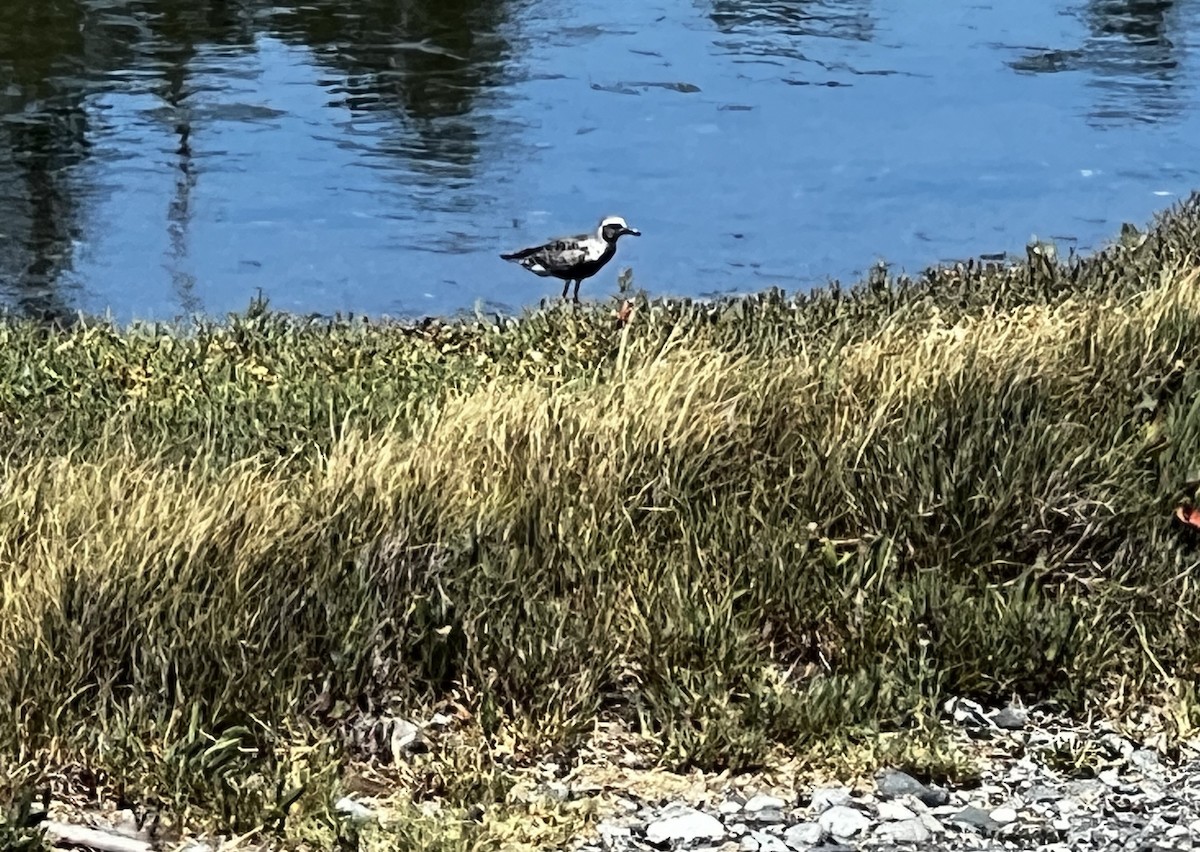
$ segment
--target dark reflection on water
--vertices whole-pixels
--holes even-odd
[[[159,105],[143,111],[149,120],[169,128],[174,140],[166,158],[173,175],[173,191],[164,212],[170,247],[166,264],[178,304],[187,313],[201,308],[194,274],[184,270],[198,174],[192,141],[196,126],[217,121],[267,121],[283,113],[254,103],[216,104],[199,99],[220,79],[238,76],[218,63],[254,53],[258,36],[267,34],[304,49],[336,75],[326,82],[330,105],[345,109],[349,116],[378,113],[390,126],[369,125],[363,148],[384,157],[404,159],[430,188],[447,189],[472,177],[483,119],[472,113],[477,93],[501,79],[508,46],[495,32],[505,18],[502,0],[314,0],[294,4],[225,0],[142,0],[136,3],[113,0],[0,0],[0,292],[11,291],[19,311],[56,318],[73,311],[68,291],[76,243],[85,239],[86,200],[94,188],[80,185],[80,167],[88,158],[92,141],[85,101],[95,94],[151,95]],[[430,192],[435,205],[454,207],[454,199]]]
[[[1172,32],[1179,24],[1175,11],[1176,0],[1089,0],[1079,13],[1089,33],[1081,47],[1058,47],[1030,50],[1009,64],[1018,71],[1032,73],[1085,72],[1089,77],[1088,83],[1095,93],[1096,103],[1088,113],[1089,119],[1097,125],[1134,122],[1153,123],[1175,118],[1186,105],[1187,94],[1180,80],[1180,58]]]
[[[332,103],[356,113],[381,111],[399,114],[415,137],[395,133],[381,144],[388,153],[409,157],[433,182],[470,178],[479,153],[480,117],[473,114],[478,92],[500,82],[509,51],[506,43],[496,32],[505,20],[505,4],[494,0],[423,0],[398,4],[392,0],[365,0],[354,5],[353,15],[348,15],[345,0],[317,0],[272,14],[269,27],[287,42],[311,47],[320,62],[344,74],[344,81],[331,89]]]
[[[0,233],[0,279],[14,282],[18,308],[29,314],[51,318],[65,314],[68,308],[56,285],[61,270],[71,263],[72,242],[81,236],[74,168],[87,156],[89,147],[87,118],[83,108],[84,91],[71,76],[84,70],[86,45],[82,29],[84,10],[76,3],[11,3],[0,3]]]
[[[724,47],[743,61],[780,64],[780,60],[810,62],[829,67],[813,53],[821,48],[822,42],[813,39],[829,39],[865,42],[874,39],[875,27],[871,0],[712,0],[710,17],[720,32],[728,37],[722,41]]]

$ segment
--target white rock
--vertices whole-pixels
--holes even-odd
[[[1055,803],[1058,812],[1060,816],[1067,817],[1080,814],[1084,811],[1084,806],[1080,803],[1071,799],[1065,799]]]
[[[1016,810],[1010,807],[1000,807],[990,811],[990,818],[999,824],[1004,825],[1015,822],[1018,818]]]
[[[759,848],[758,840],[755,837],[747,835],[749,836],[743,837],[738,848],[742,852],[758,852]]]
[[[813,791],[810,806],[813,812],[821,813],[832,807],[847,805],[851,800],[850,790],[841,786],[833,788],[824,788]]]
[[[597,833],[604,838],[623,838],[632,836],[632,829],[627,826],[623,826],[605,822],[601,822],[597,827]]]
[[[1200,836],[1200,819],[1196,819],[1191,822],[1187,826],[1190,833],[1196,836]]]
[[[1070,820],[1063,818],[1057,818],[1052,821],[1052,826],[1056,831],[1065,832],[1071,828],[1072,824]]]
[[[757,831],[751,834],[749,838],[744,839],[743,843],[748,839],[752,839],[756,841],[759,852],[792,852],[786,844],[779,838],[765,832]]]
[[[1132,764],[1144,773],[1157,775],[1161,773],[1163,768],[1158,756],[1157,752],[1151,749],[1138,749],[1129,757]]]
[[[754,796],[747,801],[742,808],[748,813],[755,813],[767,809],[782,809],[786,804],[783,800],[773,796],[761,794]]]
[[[870,824],[866,816],[856,809],[845,805],[836,805],[823,812],[818,821],[820,826],[837,839],[848,839],[866,831]]]
[[[736,801],[732,800],[723,800],[718,807],[718,812],[725,815],[730,815],[738,813],[742,810],[742,805]]]
[[[355,822],[367,822],[373,819],[375,815],[373,810],[347,796],[344,796],[334,803],[334,810]]]
[[[887,842],[918,843],[924,843],[930,841],[931,833],[927,826],[920,819],[913,818],[892,822],[884,823],[876,829],[875,835],[876,839]]]
[[[919,818],[923,824],[932,834],[940,834],[946,831],[945,827],[933,814],[923,813]]]
[[[677,807],[664,812],[664,817],[650,824],[646,830],[646,837],[652,843],[657,845],[669,842],[688,843],[701,839],[718,840],[725,838],[725,828],[719,820],[712,816],[689,807]]]
[[[812,822],[802,822],[789,827],[783,834],[784,841],[791,849],[803,852],[813,846],[820,844],[826,833],[820,824]]]
[[[411,722],[404,719],[394,719],[391,726],[390,741],[390,748],[393,762],[399,764],[407,754],[418,753],[427,749],[426,745],[420,737],[420,728]]]
[[[889,801],[883,801],[878,804],[878,815],[880,820],[889,821],[897,821],[913,819],[916,815],[912,810],[899,802]]]

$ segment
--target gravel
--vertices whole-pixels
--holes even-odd
[[[595,835],[564,848],[582,852],[639,852],[643,850],[726,852],[852,852],[856,850],[958,852],[1029,849],[1038,852],[1155,852],[1159,850],[1200,850],[1200,757],[1170,762],[1153,749],[1127,739],[1103,723],[1077,725],[1046,710],[1012,706],[989,709],[961,699],[944,707],[952,735],[969,744],[986,746],[978,778],[969,786],[950,788],[927,783],[895,767],[881,770],[864,790],[832,785],[793,791],[792,795],[758,793],[746,799],[730,790],[726,798],[697,807],[685,802],[638,802],[635,793],[625,791],[637,811],[604,819]]]

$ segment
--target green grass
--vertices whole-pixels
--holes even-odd
[[[881,278],[792,300],[778,291],[714,304],[634,298],[630,322],[616,323],[613,303],[430,326],[298,320],[256,307],[219,324],[121,329],[93,321],[55,330],[12,318],[0,330],[0,587],[0,737],[0,765],[12,791],[51,783],[155,805],[169,822],[215,826],[294,846],[356,843],[328,808],[359,766],[381,761],[348,737],[391,713],[421,720],[453,699],[466,719],[412,765],[379,769],[411,800],[370,841],[406,848],[502,848],[554,839],[579,821],[551,809],[536,819],[509,795],[523,768],[541,754],[571,754],[601,720],[618,721],[653,744],[662,766],[745,770],[784,752],[837,769],[890,731],[911,731],[906,759],[933,772],[957,771],[929,722],[946,696],[1053,698],[1077,711],[1149,708],[1171,738],[1194,733],[1200,646],[1197,537],[1171,517],[1200,481],[1200,197],[1097,255],[1058,263],[1034,253],[1021,266],[933,270],[915,281]],[[410,804],[434,796],[446,805],[436,818]],[[489,807],[483,823],[459,818],[476,803]]]

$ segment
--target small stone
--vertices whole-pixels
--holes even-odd
[[[430,746],[421,735],[421,729],[406,719],[396,719],[391,721],[391,734],[390,741],[392,762],[399,763],[403,760],[404,755],[421,755],[430,750]]]
[[[889,799],[909,795],[915,797],[931,808],[945,804],[950,800],[947,792],[939,788],[928,787],[906,773],[893,769],[885,769],[875,774],[875,779],[878,792],[882,798]]]
[[[1019,818],[1016,810],[1010,807],[1000,807],[991,811],[989,815],[992,820],[1001,825],[1006,825],[1014,822]]]
[[[901,821],[915,818],[916,814],[910,809],[899,802],[883,801],[878,804],[877,811],[879,819],[885,821]]]
[[[1021,797],[1026,803],[1038,803],[1058,801],[1063,798],[1064,794],[1057,789],[1046,785],[1036,785],[1028,789]]]
[[[988,811],[976,806],[967,806],[950,817],[951,820],[986,832],[995,831],[999,826],[991,817]]]
[[[724,815],[730,815],[738,813],[742,810],[742,804],[734,800],[723,800],[718,807],[718,812]]]
[[[606,822],[602,822],[597,827],[597,833],[604,839],[630,837],[633,831],[630,827]]]
[[[1067,819],[1060,817],[1054,819],[1051,824],[1056,831],[1063,832],[1067,832],[1071,827],[1072,823]]]
[[[824,788],[813,791],[810,806],[814,812],[819,814],[835,806],[841,806],[849,804],[851,800],[850,791],[846,788]]]
[[[1197,819],[1190,822],[1187,827],[1190,833],[1194,836],[1200,837],[1200,819]]]
[[[1173,825],[1168,828],[1165,833],[1167,837],[1174,839],[1189,835],[1189,829],[1183,826],[1177,825]]]
[[[921,814],[919,818],[924,826],[933,834],[940,834],[945,832],[945,827],[938,819],[931,814]]]
[[[754,813],[769,809],[780,810],[786,806],[785,800],[772,796],[761,794],[754,796],[747,801],[742,808],[748,813]]]
[[[746,819],[761,824],[776,824],[785,822],[785,818],[781,810],[773,808],[767,808],[755,812],[746,814]]]
[[[747,835],[741,839],[739,849],[743,852],[758,852],[760,847],[757,839],[753,836]]]
[[[334,810],[340,814],[349,818],[352,822],[363,823],[368,822],[374,819],[375,815],[374,811],[349,797],[347,796],[339,799],[334,805]]]
[[[858,810],[849,806],[839,805],[830,808],[821,814],[818,821],[821,827],[836,839],[843,840],[852,838],[866,831],[870,824],[869,820]]]
[[[690,843],[700,839],[721,840],[726,836],[725,828],[719,820],[712,816],[689,807],[677,807],[664,812],[663,817],[652,823],[646,828],[646,838],[652,843],[657,845],[669,842]]]
[[[783,834],[784,841],[791,849],[797,852],[805,852],[811,847],[820,844],[826,835],[824,828],[820,824],[813,822],[802,822],[789,827]]]
[[[1158,756],[1157,752],[1151,749],[1140,749],[1133,752],[1130,756],[1130,762],[1136,767],[1144,773],[1154,774],[1161,773],[1163,768]]]
[[[763,832],[753,832],[749,837],[757,842],[759,852],[790,852],[788,846],[779,838]]]
[[[997,727],[1007,730],[1020,730],[1024,728],[1028,721],[1028,713],[1022,708],[1011,705],[998,711],[992,716],[992,721]]]
[[[1098,773],[1097,777],[1101,783],[1110,788],[1116,788],[1121,786],[1118,769],[1112,768]]]
[[[1069,782],[1066,786],[1066,793],[1083,804],[1089,804],[1094,802],[1106,792],[1105,784],[1097,779],[1087,779]],[[1060,804],[1060,811],[1064,805]]]
[[[726,827],[729,835],[736,838],[747,834],[749,830],[748,826],[742,822],[738,822]]]
[[[931,837],[931,833],[927,826],[919,819],[914,818],[893,822],[885,823],[877,828],[874,836],[881,841],[895,843],[927,843]]]

